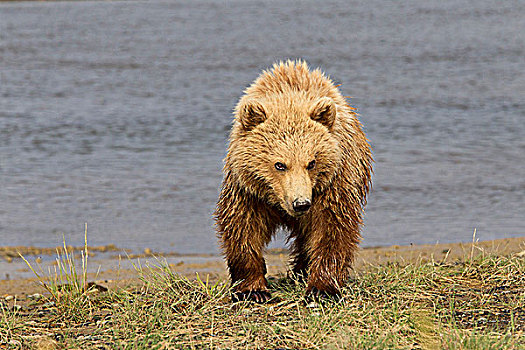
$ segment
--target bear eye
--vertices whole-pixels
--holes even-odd
[[[316,163],[315,160],[313,160],[307,165],[306,169],[309,170],[313,169],[314,168]]]
[[[286,165],[280,162],[276,162],[278,163],[275,163],[275,168],[279,171],[285,171],[287,169]]]

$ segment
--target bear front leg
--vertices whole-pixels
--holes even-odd
[[[307,295],[312,297],[333,296],[340,296],[340,290],[345,284],[349,275],[349,270],[358,247],[359,237],[359,231],[358,218],[343,218],[337,217],[331,210],[325,210],[313,220],[308,236],[307,248],[309,255],[309,271],[307,291]]]
[[[231,254],[227,255],[227,261],[234,290],[232,297],[234,302],[242,300],[250,300],[259,303],[267,302],[272,297],[267,288],[268,286],[265,276],[266,272],[265,262],[260,252],[256,249],[251,252],[245,251],[242,257],[238,254]]]
[[[260,303],[268,301],[271,296],[267,289],[268,285],[265,278],[266,267],[263,255],[263,248],[268,244],[275,229],[269,214],[263,203],[245,193],[240,194],[227,188],[223,188],[217,208],[216,214],[218,233],[227,263],[234,289],[232,297],[233,301],[244,300],[250,300]]]

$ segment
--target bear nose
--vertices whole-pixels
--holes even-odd
[[[311,206],[311,201],[308,199],[297,199],[293,201],[292,205],[295,212],[304,212],[308,210]]]

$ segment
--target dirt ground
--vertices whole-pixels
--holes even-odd
[[[439,262],[451,262],[468,259],[481,254],[490,254],[507,255],[516,254],[525,258],[525,237],[518,237],[472,243],[457,243],[426,245],[394,246],[387,247],[365,248],[360,250],[354,264],[355,272],[377,265],[389,263],[409,264],[413,263],[434,261]],[[139,283],[138,263],[141,267],[152,265],[158,265],[159,261],[166,261],[172,271],[190,277],[195,277],[197,272],[201,277],[209,274],[212,279],[227,278],[227,269],[222,257],[205,255],[199,256],[181,256],[177,254],[156,254],[146,249],[144,254],[125,257],[125,263],[117,262],[118,256],[97,260],[96,255],[90,260],[89,264],[101,266],[98,273],[89,273],[89,280],[104,288],[115,288]],[[36,293],[46,293],[36,278],[0,279],[0,298],[10,298],[14,297],[21,301]],[[269,250],[265,256],[267,264],[269,277],[287,273],[289,257],[288,250]],[[22,252],[26,257],[56,253],[56,248],[45,250],[32,247],[0,247],[0,259],[21,263],[17,251]],[[119,251],[115,246],[111,245],[106,247],[89,247],[90,252],[104,252]]]

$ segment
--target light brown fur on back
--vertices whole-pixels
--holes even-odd
[[[334,84],[319,70],[310,71],[305,62],[286,61],[275,64],[271,70],[263,72],[245,92],[235,109],[235,118],[224,168],[225,175],[216,212],[218,233],[226,257],[233,282],[238,283],[236,289],[240,298],[247,296],[259,301],[268,297],[265,266],[262,251],[278,227],[286,227],[292,240],[293,271],[308,277],[308,292],[336,294],[345,282],[360,237],[359,231],[371,177],[371,151],[356,114]]]

